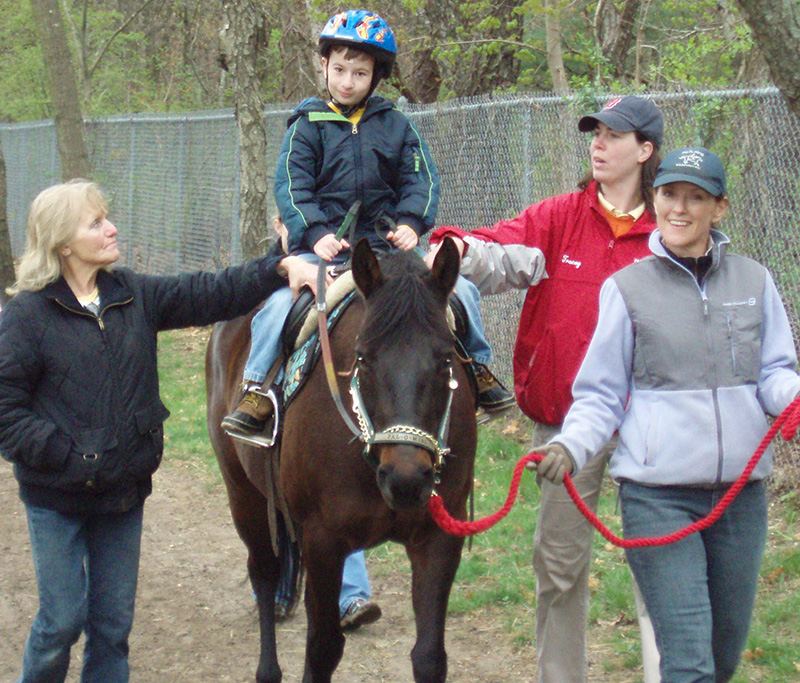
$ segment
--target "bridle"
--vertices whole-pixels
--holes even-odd
[[[318,269],[316,306],[318,314],[318,329],[326,378],[333,401],[344,422],[357,439],[364,443],[363,456],[373,469],[377,471],[378,463],[377,457],[372,454],[372,447],[381,444],[405,444],[424,449],[431,454],[434,471],[434,482],[438,485],[445,459],[450,453],[447,443],[451,418],[453,394],[458,385],[453,372],[452,361],[448,360],[449,375],[446,405],[436,436],[411,425],[396,425],[376,433],[363,401],[359,380],[359,364],[363,359],[357,358],[350,385],[350,392],[358,425],[354,423],[343,404],[334,367],[327,328],[327,305],[325,299],[325,286],[326,264],[323,260]]]
[[[446,456],[450,455],[450,450],[447,446],[454,391],[459,385],[453,374],[452,360],[448,360],[449,379],[445,410],[441,419],[436,437],[429,433],[414,426],[401,424],[393,426],[379,432],[375,431],[362,398],[359,379],[359,365],[361,358],[357,359],[350,386],[350,391],[353,402],[353,410],[357,417],[359,428],[358,438],[364,443],[364,457],[373,468],[377,470],[378,464],[376,456],[372,454],[372,446],[380,444],[402,444],[411,445],[428,451],[433,458],[434,478],[435,485],[440,483],[440,476]]]

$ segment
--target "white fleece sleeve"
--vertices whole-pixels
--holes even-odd
[[[461,265],[461,273],[477,286],[482,295],[503,293],[512,289],[524,289],[537,284],[547,276],[545,269],[545,258],[543,253],[538,247],[530,247],[520,244],[503,244],[483,241],[466,235],[463,240],[469,245]]]
[[[624,300],[615,282],[609,278],[601,288],[598,324],[573,385],[573,403],[564,421],[561,433],[552,439],[568,448],[578,470],[606,445],[620,425],[631,389],[633,348],[633,329]]]
[[[768,414],[778,416],[800,392],[800,378],[797,374],[797,354],[788,317],[771,275],[767,271],[763,305],[763,322],[761,346],[761,368],[758,385],[758,395],[761,405]]]

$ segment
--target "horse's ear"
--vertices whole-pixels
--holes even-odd
[[[460,265],[460,257],[456,246],[453,240],[449,237],[445,237],[435,257],[431,270],[433,282],[446,299],[454,288],[459,273]]]
[[[354,279],[357,286],[362,295],[367,298],[384,283],[384,278],[378,260],[369,244],[367,238],[363,238],[357,242],[353,251],[352,264],[352,270]]]

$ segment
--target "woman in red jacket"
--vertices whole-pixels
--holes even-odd
[[[648,238],[655,226],[652,209],[652,184],[660,159],[658,153],[664,132],[661,111],[650,101],[634,96],[611,99],[601,111],[579,119],[579,130],[592,133],[590,156],[591,170],[574,193],[552,197],[529,207],[515,218],[470,232],[445,226],[434,232],[430,241],[436,245],[446,234],[454,238],[462,252],[462,274],[476,284],[482,294],[495,294],[514,288],[527,288],[513,358],[516,399],[523,412],[533,420],[533,448],[541,446],[557,433],[572,401],[571,387],[596,325],[600,287],[606,278],[621,268],[649,255]],[[579,513],[563,488],[541,480],[542,497],[534,543],[533,565],[537,575],[537,649],[541,683],[584,683],[588,676],[585,634],[588,610],[588,580],[594,529]],[[589,507],[596,508],[603,477],[613,447],[610,443],[605,452],[575,477],[574,483]],[[657,654],[648,621],[642,624],[647,683],[658,678]]]

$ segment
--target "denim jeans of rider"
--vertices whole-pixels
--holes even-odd
[[[132,627],[141,543],[143,506],[139,505],[127,513],[90,516],[72,516],[41,508],[26,506],[32,553],[39,595],[39,606],[24,651],[22,673],[18,683],[63,683],[69,667],[71,647],[85,630],[86,634],[81,683],[125,683],[129,680],[128,639]]]
[[[761,481],[747,484],[716,523],[708,528],[669,545],[627,549],[626,554],[651,616],[661,657],[662,683],[724,683],[732,678],[745,646],[753,609],[767,530],[766,485]],[[726,491],[681,487],[647,487],[623,481],[620,492],[624,537],[630,539],[668,535],[686,527],[709,514]]]

